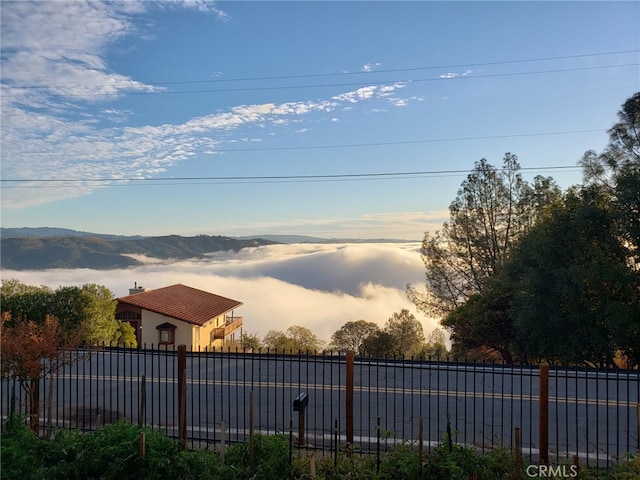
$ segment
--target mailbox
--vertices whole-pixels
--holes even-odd
[[[302,392],[297,396],[293,402],[293,410],[296,411],[302,412],[307,406],[309,401],[309,397],[306,393]]]

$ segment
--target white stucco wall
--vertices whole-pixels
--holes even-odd
[[[221,315],[213,318],[200,327],[180,320],[142,309],[141,345],[149,347],[153,345],[154,347],[158,346],[160,342],[158,326],[165,323],[169,323],[176,326],[174,346],[182,344],[186,345],[188,349],[199,350],[209,349],[213,347],[218,348],[222,347],[222,340],[215,341],[212,345],[210,341],[214,328],[225,325],[225,315]],[[199,329],[199,342],[197,339],[196,329]]]

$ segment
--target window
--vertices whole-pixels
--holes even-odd
[[[170,345],[175,343],[175,331],[177,327],[169,323],[164,323],[156,327],[158,331],[159,337],[159,345]]]

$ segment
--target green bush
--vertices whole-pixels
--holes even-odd
[[[45,449],[45,444],[28,428],[26,420],[22,417],[14,416],[8,419],[3,428],[0,447],[0,456],[2,460],[1,473],[3,479],[8,480],[18,479],[23,480],[39,479],[44,478],[44,465],[40,460],[43,456]]]
[[[249,446],[247,442],[231,446],[227,451],[225,457],[225,466],[232,471],[225,471],[228,475],[237,474],[232,478],[253,478],[261,480],[279,480],[294,475],[294,467],[289,464],[289,450],[287,436],[281,435],[268,436],[256,435],[254,439],[254,461],[252,466],[250,461]],[[249,475],[244,477],[241,475]]]
[[[248,442],[228,447],[224,464],[217,453],[205,450],[181,452],[177,443],[163,434],[122,421],[86,435],[76,431],[58,430],[51,440],[42,440],[30,431],[24,418],[13,417],[3,425],[1,448],[1,478],[10,480],[73,479],[125,480],[130,479],[233,480],[310,479],[309,457],[297,458],[290,466],[287,436],[255,436],[253,466],[250,461]],[[495,448],[485,453],[453,443],[451,452],[446,444],[439,445],[430,454],[425,454],[421,466],[416,447],[410,444],[400,444],[390,451],[381,453],[379,472],[377,468],[375,455],[357,453],[351,448],[341,452],[336,466],[333,456],[319,457],[316,463],[317,478],[335,480],[350,479],[373,480],[417,480],[421,479],[466,480],[476,471],[479,479],[505,480],[513,477],[515,463],[512,453],[505,449]],[[580,478],[586,480],[640,480],[640,456],[629,456],[608,470],[581,469]],[[137,452],[140,431],[146,432],[146,452],[143,457]]]

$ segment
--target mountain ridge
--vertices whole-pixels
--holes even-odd
[[[43,237],[31,236],[22,236],[2,237],[0,244],[2,254],[0,258],[0,268],[16,270],[41,270],[57,268],[86,268],[104,270],[132,267],[144,264],[131,256],[136,254],[163,259],[176,259],[199,258],[210,252],[233,250],[237,251],[243,248],[275,244],[279,242],[258,239],[240,240],[229,237],[200,235],[192,237],[184,237],[175,235],[135,238],[126,237],[115,239],[89,235],[81,236],[64,235]]]

